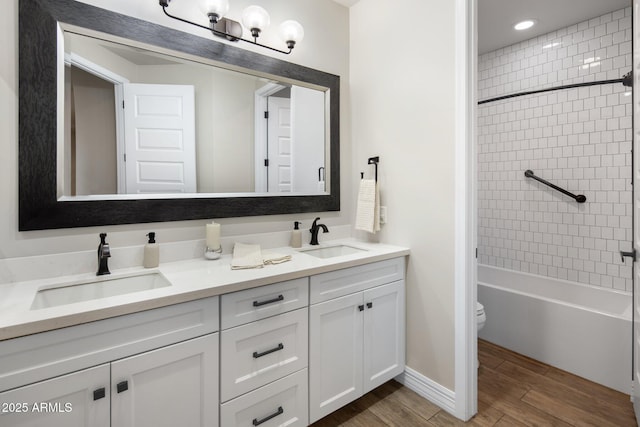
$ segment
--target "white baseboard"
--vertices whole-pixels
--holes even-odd
[[[394,379],[399,382],[411,390],[455,416],[455,392],[450,390],[436,382],[421,374],[409,367],[405,367],[405,371]]]

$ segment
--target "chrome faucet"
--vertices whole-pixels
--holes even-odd
[[[313,222],[313,223],[310,230],[311,234],[311,238],[310,245],[318,245],[318,233],[320,229],[322,229],[324,234],[330,232],[325,224],[317,224],[317,221],[321,219],[318,216]]]
[[[105,241],[107,234],[105,233],[101,233],[100,236],[101,241],[98,248],[98,264],[99,264],[98,268],[97,275],[103,275],[110,274],[107,261],[110,256],[110,248],[109,244]]]

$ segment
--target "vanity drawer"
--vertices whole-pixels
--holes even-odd
[[[308,308],[302,308],[294,311],[222,331],[221,336],[221,365],[220,374],[221,388],[221,401],[225,402],[239,395],[250,391],[308,366]]]
[[[221,329],[229,328],[308,306],[308,278],[301,278],[223,295],[221,299]]]
[[[0,342],[0,391],[6,390],[87,368],[217,331],[219,326],[218,296],[106,319],[8,340]]]
[[[308,425],[308,409],[307,392],[308,388],[307,369],[303,369],[297,372],[235,399],[221,405],[221,426],[251,426],[260,425],[264,427],[285,425],[291,427]]]
[[[310,277],[310,303],[314,304],[357,292],[380,285],[404,279],[405,257],[391,259],[315,275]]]

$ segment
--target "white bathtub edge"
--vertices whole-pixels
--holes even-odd
[[[478,281],[478,301],[484,305],[487,318],[484,329],[478,333],[479,337],[495,344],[627,394],[631,393],[631,322],[629,317],[605,314],[593,309],[497,285]]]
[[[478,284],[480,284],[494,288],[507,289],[511,292],[530,297],[537,298],[550,302],[556,302],[568,305],[572,307],[596,312],[603,315],[630,321],[632,313],[631,304],[631,292],[585,284],[561,279],[544,276],[526,272],[521,272],[484,264],[478,264]],[[537,280],[545,282],[554,282],[563,286],[575,287],[582,291],[604,295],[608,294],[623,298],[628,298],[628,304],[622,312],[615,312],[604,310],[593,305],[577,304],[562,298],[549,297],[535,293],[520,290],[501,284],[492,283],[486,280],[482,280],[480,276],[483,270],[490,272],[493,277],[497,274],[510,275],[515,277],[520,276],[529,280]]]

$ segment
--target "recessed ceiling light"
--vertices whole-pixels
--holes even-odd
[[[535,23],[535,21],[533,20],[525,20],[515,24],[514,28],[517,30],[525,30],[532,27]]]

